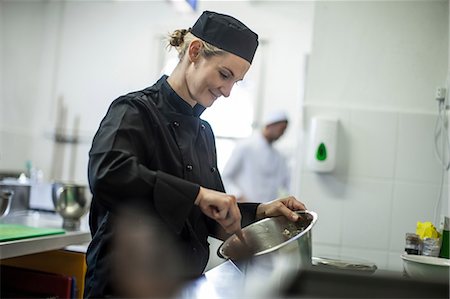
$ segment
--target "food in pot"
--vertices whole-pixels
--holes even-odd
[[[303,227],[299,227],[294,223],[289,223],[285,229],[283,230],[282,235],[287,238],[285,239],[287,240],[297,235],[303,231],[304,229]]]

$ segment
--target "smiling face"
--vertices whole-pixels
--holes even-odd
[[[250,66],[250,63],[243,59],[235,55],[226,52],[225,54],[212,56],[207,58],[200,56],[198,60],[189,67],[186,74],[186,78],[187,88],[191,98],[196,102],[206,108],[211,106],[217,98],[221,96],[228,97],[235,83],[243,79]]]
[[[171,75],[169,82],[179,95],[192,106],[198,103],[206,108],[211,106],[217,98],[221,96],[228,97],[235,83],[243,79],[251,64],[244,59],[228,52],[224,52],[219,55],[214,55],[207,57],[201,54],[202,42],[197,40],[191,43],[187,52],[180,66],[180,72]]]

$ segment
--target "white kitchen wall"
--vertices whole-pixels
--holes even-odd
[[[303,167],[299,187],[301,196],[307,203],[308,207],[318,213],[319,220],[314,231],[314,255],[358,259],[374,262],[381,269],[402,270],[400,255],[403,251],[405,233],[415,231],[417,221],[431,221],[438,225],[434,218],[434,209],[437,202],[442,174],[441,168],[434,155],[434,128],[437,115],[437,103],[434,98],[435,88],[445,84],[448,70],[449,14],[448,1],[390,1],[386,2],[370,1],[322,1],[316,3],[312,47],[308,68],[305,100],[303,112],[304,138],[308,137],[309,122],[312,116],[331,116],[339,119],[339,130],[336,168],[332,173],[318,174]],[[448,185],[444,184],[443,205],[441,212],[448,215]]]
[[[0,169],[23,169],[27,159],[32,160],[36,167],[43,169],[46,181],[53,178],[67,180],[70,176],[68,169],[69,162],[75,154],[77,161],[74,177],[77,181],[86,182],[87,155],[91,139],[110,102],[122,94],[149,86],[159,77],[161,64],[160,38],[176,28],[185,28],[191,26],[202,10],[209,9],[231,14],[241,19],[260,34],[261,39],[267,42],[264,60],[267,60],[260,100],[263,111],[278,108],[283,108],[293,111],[292,128],[298,127],[297,113],[300,109],[301,82],[304,78],[301,71],[304,55],[310,49],[313,3],[268,2],[256,3],[249,1],[226,2],[214,1],[201,1],[197,13],[181,15],[175,11],[168,1],[9,1],[2,1],[1,23],[2,29],[1,43],[4,49],[1,58],[3,74],[1,100],[3,107],[0,113],[0,135],[2,142],[0,149]],[[66,134],[72,134],[76,115],[80,117],[80,134],[83,143],[75,147],[68,145],[55,147],[52,137],[59,118],[57,106],[60,99],[67,109]],[[295,148],[298,137],[292,129],[287,134],[285,148]],[[62,166],[55,170],[55,153],[63,156]],[[284,81],[289,77],[289,85]]]

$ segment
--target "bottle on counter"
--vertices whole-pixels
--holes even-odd
[[[422,241],[420,238],[420,236],[414,233],[406,233],[405,242],[405,252],[409,254],[418,255],[420,255],[422,250]]]
[[[436,257],[439,255],[440,247],[440,239],[436,238],[424,238],[423,241],[422,251],[422,255]]]
[[[442,239],[440,252],[439,255],[440,257],[449,259],[449,245],[450,241],[449,237],[450,225],[450,221],[449,217],[444,216],[446,217],[443,217],[443,223],[441,223],[442,229],[442,234],[441,239]]]

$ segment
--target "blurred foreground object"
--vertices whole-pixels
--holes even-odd
[[[113,249],[114,255],[112,269],[112,282],[116,289],[118,296],[124,298],[174,298],[183,286],[186,280],[186,268],[173,236],[169,233],[167,228],[159,221],[155,218],[151,218],[134,209],[129,209],[121,213],[116,224],[116,235],[113,244]]]

